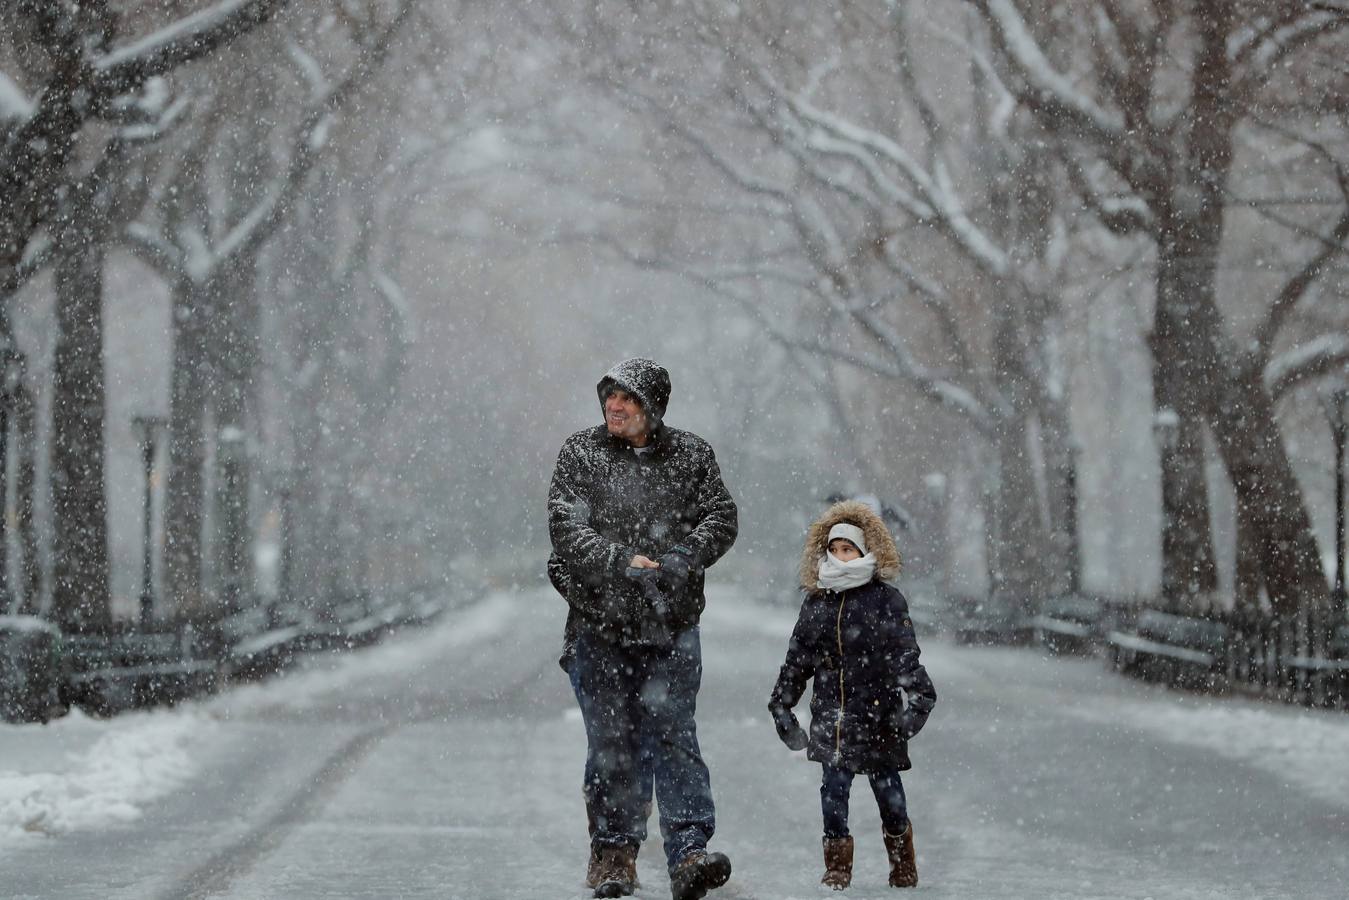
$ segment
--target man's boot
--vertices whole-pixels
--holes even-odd
[[[696,851],[691,853],[679,862],[671,873],[671,886],[673,900],[698,900],[706,895],[709,890],[720,887],[726,883],[731,873],[731,862],[725,854]]]
[[[637,847],[621,846],[623,847],[600,847],[597,851],[599,863],[598,882],[595,887],[594,898],[614,898],[632,895],[636,886],[636,865]]]
[[[882,830],[890,864],[889,885],[893,887],[915,887],[918,882],[918,877],[913,839],[913,828],[910,820],[902,834],[892,835]]]
[[[840,838],[824,837],[823,842],[823,851],[826,871],[820,883],[835,890],[842,890],[850,886],[854,855],[854,841],[851,835]]]

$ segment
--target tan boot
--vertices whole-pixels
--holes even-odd
[[[835,890],[842,890],[850,886],[854,855],[854,841],[852,835],[839,838],[823,837],[823,851],[826,871],[820,883]]]
[[[636,887],[636,869],[637,847],[600,847],[597,852],[599,863],[598,882],[595,887],[594,898],[613,898],[631,895]]]
[[[893,887],[915,887],[918,882],[918,877],[913,839],[913,828],[911,820],[901,835],[891,835],[883,830],[883,836],[890,864],[889,885]]]
[[[593,843],[590,848],[590,853],[587,868],[585,883],[587,887],[593,890],[599,885],[602,875],[599,852]]]

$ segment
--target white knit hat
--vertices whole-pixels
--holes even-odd
[[[836,524],[830,529],[826,543],[826,547],[836,538],[847,539],[855,545],[862,555],[866,556],[867,550],[863,535],[863,530],[857,526],[841,522]]]

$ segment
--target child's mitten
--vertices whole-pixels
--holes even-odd
[[[804,750],[808,744],[808,736],[793,713],[789,710],[784,710],[774,716],[776,729],[779,737],[788,748],[794,751]]]

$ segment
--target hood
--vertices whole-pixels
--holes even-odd
[[[800,584],[807,591],[818,590],[818,569],[820,557],[826,552],[829,531],[837,523],[849,523],[862,529],[868,552],[875,556],[877,576],[883,580],[892,580],[900,574],[901,560],[894,541],[880,516],[866,503],[854,500],[837,502],[809,527],[803,551],[800,568]]]
[[[634,396],[641,402],[652,431],[658,429],[664,417],[671,391],[671,382],[667,370],[650,359],[642,358],[632,358],[619,363],[609,370],[596,385],[603,416],[603,405],[607,394],[614,388],[621,389]]]

